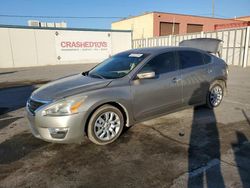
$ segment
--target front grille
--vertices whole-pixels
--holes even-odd
[[[44,103],[40,102],[30,99],[29,98],[28,104],[29,105],[27,105],[30,112],[34,115],[35,114],[35,110],[37,109],[41,106],[45,104],[47,103]]]

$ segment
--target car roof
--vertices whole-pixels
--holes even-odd
[[[166,52],[172,51],[176,51],[181,49],[184,50],[188,50],[197,51],[202,53],[206,53],[205,51],[198,49],[190,47],[182,47],[178,46],[172,47],[166,46],[163,46],[159,47],[155,47],[139,48],[133,49],[122,52],[117,55],[121,55],[131,53],[131,54],[134,53],[139,53],[146,54],[155,55]]]

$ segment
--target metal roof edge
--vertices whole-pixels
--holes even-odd
[[[225,20],[229,20],[237,22],[239,22],[242,20],[236,20],[232,18],[222,18],[216,17],[204,16],[196,15],[186,14],[176,13],[166,12],[154,11],[150,11],[152,12],[148,12],[140,14],[136,16],[127,17],[127,18],[112,22],[113,23],[121,22],[122,21],[127,20],[138,17],[143,16],[149,14],[163,14],[176,15],[185,16],[198,17],[208,19],[214,19]]]
[[[150,12],[146,12],[135,16],[125,17],[124,19],[120,19],[120,20],[112,22],[112,24],[115,23],[121,22],[122,21],[131,19],[135,18],[146,15],[155,13],[152,11]]]
[[[130,30],[120,30],[104,29],[100,29],[84,28],[64,28],[48,27],[39,27],[29,26],[13,25],[6,25],[0,24],[0,28],[8,28],[25,29],[29,29],[46,30],[58,30],[75,31],[89,31],[106,32],[133,32]]]
[[[198,15],[186,14],[176,13],[162,12],[154,11],[151,13],[166,14],[175,15],[186,16],[197,17],[211,19],[227,20],[235,21],[239,21],[240,20],[236,20],[232,18],[223,18],[208,16],[202,16]]]

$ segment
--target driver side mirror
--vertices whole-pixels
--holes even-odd
[[[147,72],[139,73],[137,74],[137,78],[142,79],[148,79],[155,78],[156,74],[155,76],[155,72],[151,71],[152,72]]]

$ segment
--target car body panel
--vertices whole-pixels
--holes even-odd
[[[160,114],[174,108],[180,107],[182,104],[182,87],[180,82],[175,82],[174,79],[179,79],[180,75],[179,74],[179,70],[173,72],[160,75],[152,79],[136,79],[131,81],[131,91],[133,98],[133,104],[134,118],[137,120],[144,119],[149,116],[155,116],[156,114]]]
[[[185,104],[192,105],[197,103],[201,103],[205,99],[208,88],[208,86],[211,80],[210,77],[210,73],[211,75],[210,69],[211,65],[207,64],[208,65],[204,65],[185,69],[181,70],[182,90],[183,96],[183,101]]]
[[[37,99],[44,100],[55,100],[70,96],[90,90],[92,90],[105,87],[106,86],[112,81],[110,80],[104,80],[96,78],[92,78],[84,76],[82,74],[79,74],[75,75],[56,80],[49,83],[40,87],[40,88],[36,90],[32,93],[32,97]]]

